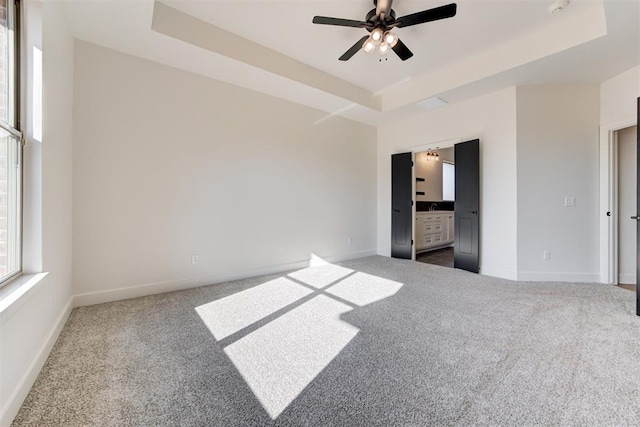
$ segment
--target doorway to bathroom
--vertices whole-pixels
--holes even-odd
[[[454,220],[455,198],[455,156],[453,147],[423,151],[415,154],[414,166],[415,170],[416,203],[415,224],[415,243],[416,261],[424,263],[454,268],[454,250],[455,224]]]
[[[436,250],[449,248],[453,243],[453,267],[479,273],[480,260],[480,140],[474,140],[463,142],[459,140],[414,147],[412,152],[393,154],[391,172],[391,257],[416,260],[423,252],[432,252]],[[426,176],[421,176],[416,165],[419,161],[433,164],[430,168],[440,171],[437,176],[430,179]],[[442,166],[440,150],[453,147],[453,158],[447,163],[453,166]],[[438,261],[444,263],[447,256],[446,252],[441,252]],[[443,176],[445,169],[454,176],[452,180]],[[445,192],[450,193],[452,185],[455,196],[445,198]],[[435,189],[433,194],[429,193],[428,188]],[[434,199],[434,194],[440,195],[440,199]],[[447,179],[447,189],[443,182]]]

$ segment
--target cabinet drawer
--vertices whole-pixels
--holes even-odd
[[[437,233],[441,232],[443,228],[441,223],[425,223],[423,229],[425,234],[428,233]]]
[[[433,234],[431,235],[425,235],[422,240],[423,246],[429,246],[441,244],[443,241],[442,235],[440,234]]]

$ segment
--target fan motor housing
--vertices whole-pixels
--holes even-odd
[[[370,32],[377,27],[386,27],[386,24],[395,20],[396,16],[395,12],[392,8],[389,13],[389,14],[384,17],[384,21],[380,22],[379,20],[373,18],[377,18],[376,9],[371,9],[367,14],[365,20],[371,26],[367,26],[367,30]]]

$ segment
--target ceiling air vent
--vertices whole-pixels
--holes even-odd
[[[424,109],[429,110],[441,107],[448,105],[448,102],[441,98],[436,96],[417,103],[416,102],[416,106],[417,106]]]

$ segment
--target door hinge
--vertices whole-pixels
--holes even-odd
[[[411,245],[413,246],[414,245],[414,241],[412,239],[411,241]]]

